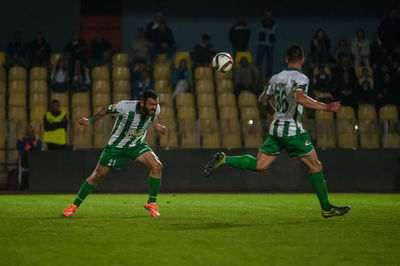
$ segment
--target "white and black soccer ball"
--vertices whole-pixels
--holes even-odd
[[[219,53],[213,58],[212,63],[213,68],[218,71],[224,73],[229,72],[232,68],[233,64],[233,60],[230,54],[224,52],[220,52],[222,53]]]

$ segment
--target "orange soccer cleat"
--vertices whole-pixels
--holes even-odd
[[[158,211],[158,205],[157,207],[156,203],[148,203],[147,200],[144,206],[144,208],[148,210],[150,212],[151,216],[156,217],[160,216],[160,213]]]
[[[64,216],[68,216],[67,217],[71,216],[77,211],[78,207],[79,206],[77,206],[73,204],[67,208],[63,211]]]

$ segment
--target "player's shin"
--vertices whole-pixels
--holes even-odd
[[[96,186],[89,184],[88,181],[85,181],[80,188],[80,189],[78,192],[73,204],[79,207],[80,205],[87,196],[93,191]]]
[[[257,159],[254,157],[250,155],[243,155],[241,156],[227,156],[224,164],[227,165],[237,168],[247,169],[255,171],[257,168]]]
[[[318,171],[320,172],[310,173],[310,179],[312,186],[316,193],[320,202],[321,206],[322,209],[326,211],[330,210],[332,205],[329,203],[327,185],[323,175],[322,171]]]
[[[157,197],[158,193],[161,183],[161,178],[155,178],[151,176],[150,175],[148,180],[149,190],[149,194],[148,203],[152,203],[156,202]]]

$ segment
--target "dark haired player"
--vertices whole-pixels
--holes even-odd
[[[160,112],[160,108],[157,94],[153,91],[144,91],[140,101],[121,101],[108,107],[102,108],[90,118],[80,118],[79,125],[87,126],[104,117],[108,114],[118,116],[115,123],[108,143],[101,155],[97,165],[93,172],[82,185],[72,205],[65,209],[62,213],[66,216],[70,216],[74,214],[83,201],[94,189],[100,180],[107,175],[111,167],[120,169],[126,157],[143,164],[150,169],[149,184],[149,195],[148,200],[143,207],[148,210],[152,216],[160,216],[156,202],[157,195],[161,184],[162,165],[159,159],[145,141],[147,130],[153,123],[156,130],[164,135],[168,129],[159,124],[158,116]]]
[[[265,107],[269,106],[271,98],[275,97],[274,118],[270,126],[267,138],[262,146],[256,158],[250,155],[234,156],[227,156],[222,152],[218,152],[214,157],[207,165],[204,171],[207,176],[211,175],[215,170],[225,165],[257,171],[266,170],[275,159],[282,149],[286,149],[289,155],[296,157],[308,168],[311,183],[319,199],[322,210],[322,216],[326,218],[334,216],[342,216],[350,210],[350,206],[342,207],[338,207],[331,205],[328,199],[327,185],[322,172],[322,165],[318,158],[312,143],[302,124],[303,107],[325,111],[336,112],[340,106],[340,102],[334,102],[327,104],[317,101],[307,96],[309,80],[301,70],[302,65],[305,61],[303,48],[293,45],[288,48],[286,61],[288,65],[284,70],[272,77],[268,85],[260,96],[258,102]]]

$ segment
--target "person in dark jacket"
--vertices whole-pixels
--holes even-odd
[[[153,34],[154,42],[155,56],[159,55],[160,54],[167,54],[168,59],[172,61],[175,49],[174,47],[175,43],[174,37],[171,29],[167,27],[166,23],[165,21],[161,21],[159,27],[155,30]]]
[[[211,39],[210,35],[206,34],[204,34],[200,43],[196,44],[192,52],[191,53],[191,57],[194,63],[194,67],[200,66],[209,65],[212,60],[212,59],[215,54],[215,52],[211,43]]]
[[[17,141],[17,147],[16,147],[19,153],[19,158],[21,161],[21,166],[24,168],[28,168],[28,152],[31,151],[42,151],[42,143],[40,139],[35,136],[34,128],[32,126],[28,126],[26,130],[25,136],[20,140]]]
[[[393,60],[397,59],[400,55],[399,56],[400,42],[400,19],[398,16],[398,12],[396,8],[392,8],[390,11],[389,16],[384,19],[379,26],[377,31],[380,39],[388,57],[389,57],[389,60]]]
[[[250,29],[247,24],[246,19],[246,18],[243,14],[239,16],[239,18],[238,22],[232,26],[229,32],[229,39],[231,43],[233,48],[234,54],[235,56],[237,51],[247,51],[248,49],[248,45],[250,38],[250,33],[251,33]]]
[[[32,67],[33,66],[47,66],[49,63],[50,56],[51,52],[51,48],[50,44],[46,41],[42,32],[37,32],[35,36],[35,40],[30,43],[29,48],[29,59]]]

